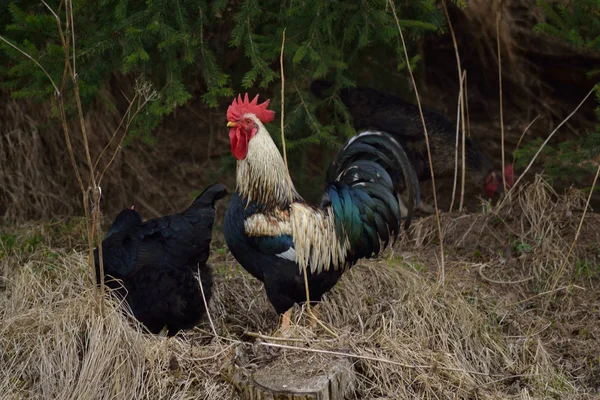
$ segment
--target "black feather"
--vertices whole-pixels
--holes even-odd
[[[400,205],[398,199],[399,192],[406,186],[410,201],[405,227],[409,226],[413,208],[419,197],[419,187],[415,172],[401,146],[389,135],[382,132],[368,131],[351,138],[340,151],[328,170],[327,175],[328,186],[326,193],[327,205],[333,208],[338,232],[344,232],[350,243],[351,253],[348,257],[348,262],[352,263],[363,257],[368,257],[380,251],[379,243],[375,245],[374,240],[364,241],[365,237],[371,238],[376,232],[380,240],[386,245],[391,240],[395,240],[399,232],[401,221]]]
[[[431,176],[423,126],[418,106],[407,102],[397,95],[367,87],[357,87],[339,89],[339,97],[348,109],[352,117],[354,127],[358,130],[375,129],[389,133],[403,146],[420,181],[430,180]],[[451,176],[454,172],[456,132],[456,125],[439,112],[426,108],[422,108],[429,139],[433,165],[436,176]],[[465,138],[465,156],[467,172],[467,178],[474,183],[483,185],[488,174],[495,169],[491,161],[474,140]],[[332,94],[333,83],[325,80],[318,80],[311,83],[311,91],[321,99]],[[462,132],[459,131],[459,144],[462,139]]]
[[[107,286],[115,290],[117,294],[126,300],[134,315],[151,333],[159,333],[166,325],[170,336],[176,334],[179,330],[192,328],[200,319],[205,311],[204,303],[195,273],[199,271],[203,289],[207,302],[210,298],[212,279],[211,270],[206,264],[208,257],[215,212],[214,205],[216,201],[224,197],[227,193],[224,185],[216,184],[208,188],[194,200],[191,206],[181,213],[150,220],[142,223],[139,214],[132,210],[123,210],[115,220],[102,244],[104,273]],[[97,248],[94,253],[96,266],[96,274],[99,279],[99,258]]]

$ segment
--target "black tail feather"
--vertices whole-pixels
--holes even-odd
[[[418,204],[420,193],[416,174],[403,149],[397,141],[387,133],[372,131],[366,131],[350,139],[340,151],[327,172],[328,187],[323,205],[333,209],[336,223],[336,230],[348,239],[351,249],[350,260],[356,260],[363,257],[370,257],[380,251],[380,240],[385,246],[398,235],[402,221],[399,198],[399,194],[406,188],[409,196],[408,212],[406,216],[405,229],[409,227],[413,209]]]
[[[201,194],[197,196],[192,205],[202,205],[206,206],[210,205],[214,205],[215,202],[225,197],[228,193],[226,187],[222,184],[218,183],[210,186],[205,189]]]
[[[406,216],[405,229],[409,227],[414,207],[420,203],[420,191],[418,179],[415,171],[402,146],[390,135],[384,132],[366,131],[351,138],[340,152],[328,170],[327,182],[332,183],[336,181],[343,181],[351,186],[353,179],[357,182],[391,180],[392,185],[390,189],[396,197],[406,186],[409,200],[408,212]],[[383,175],[382,170],[388,173]]]

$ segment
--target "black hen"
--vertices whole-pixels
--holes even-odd
[[[339,91],[339,96],[348,109],[352,117],[355,129],[360,130],[372,128],[387,132],[394,136],[404,148],[421,182],[431,178],[424,132],[418,107],[405,101],[396,95],[365,87],[355,88],[344,88]],[[423,107],[423,112],[429,137],[433,165],[435,176],[453,176],[455,167],[456,125],[441,114]],[[494,168],[491,161],[469,137],[465,139],[465,156],[467,177],[473,184],[485,186],[489,195],[493,195],[502,186],[494,186],[495,190],[488,190],[487,183],[492,181],[496,182],[501,175]],[[333,84],[324,80],[317,80],[312,83],[311,91],[322,99]],[[461,136],[459,136],[459,150],[461,145]],[[459,156],[459,165],[463,162]]]
[[[211,295],[212,277],[210,268],[206,264],[208,257],[215,212],[214,206],[216,201],[228,194],[223,184],[216,184],[209,187],[195,199],[191,206],[181,213],[150,220],[143,223],[139,214],[132,209],[123,210],[116,218],[103,241],[103,259],[106,284],[126,300],[133,314],[151,333],[158,333],[166,326],[170,337],[182,329],[189,329],[195,326],[205,312],[205,308],[201,290],[195,275],[198,271],[207,303]],[[99,259],[97,248],[94,253],[96,265],[96,275],[99,279]]]

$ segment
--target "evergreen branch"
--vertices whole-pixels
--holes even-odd
[[[44,73],[47,76],[55,90],[55,95],[60,97],[61,93],[58,88],[54,81],[46,70],[40,63],[27,53],[12,43],[4,37],[5,36],[0,35],[0,40],[1,40],[25,56],[37,65]]]

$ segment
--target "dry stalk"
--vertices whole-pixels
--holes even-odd
[[[535,161],[543,149],[558,130],[578,111],[585,102],[595,91],[595,87],[593,87],[587,94],[583,99],[567,117],[563,119],[549,135],[546,139],[540,146],[535,154],[523,172],[519,176],[514,184],[510,189],[507,194],[498,205],[496,208],[499,209],[503,206],[510,193],[513,192],[523,178],[532,166]],[[535,120],[527,127],[528,129]]]
[[[589,206],[597,181],[600,174],[600,165],[599,165],[596,172],[585,206],[581,217],[579,223],[575,236],[571,245],[559,268],[552,286],[552,291],[557,287],[560,279],[563,275],[568,261],[578,239],[588,210]],[[544,307],[544,315],[546,312],[549,304],[553,297],[554,296],[550,296],[546,301]]]
[[[75,55],[70,42],[69,36],[64,33],[60,19],[56,19],[57,27],[64,53],[65,61],[65,66],[63,71],[62,88],[64,92],[67,80],[67,77],[71,79],[79,120],[89,175],[90,184],[87,190],[81,181],[80,188],[82,190],[84,210],[88,235],[88,276],[93,270],[95,273],[95,263],[93,255],[94,242],[99,221],[100,206],[99,203],[101,193],[99,188],[96,183],[84,118],[84,114],[79,91],[77,77],[73,68],[72,61]],[[97,239],[98,245],[100,281],[98,297],[98,304],[103,311],[104,287],[104,273],[103,256],[101,240]],[[65,3],[66,23],[66,28],[67,32],[75,28],[71,26],[72,16],[72,8],[69,7],[69,0]],[[63,119],[63,127],[67,126],[66,114],[64,108],[64,96],[59,99],[61,111],[61,119]],[[92,190],[92,215],[90,214],[89,205],[89,190]],[[67,128],[64,135],[69,136]],[[75,159],[74,154],[71,154],[72,159]],[[96,276],[93,272],[94,282]],[[78,167],[74,166],[78,173]],[[71,153],[72,148],[69,146]]]
[[[204,306],[206,311],[207,317],[209,321],[211,328],[212,332],[217,339],[220,338],[215,328],[212,317],[210,312],[208,303],[204,292],[203,285],[201,279],[201,275],[200,266],[198,263],[197,268],[197,278],[198,284],[200,288]]]
[[[513,153],[513,157],[512,162],[514,165],[515,161],[515,156],[525,135],[533,124],[540,118],[540,117],[539,113],[526,127],[520,136],[514,151]]]
[[[421,120],[424,131],[432,183],[434,205],[440,245],[440,254],[441,256],[439,274],[439,283],[443,285],[445,278],[445,271],[444,262],[445,262],[443,238],[438,206],[435,181],[430,145],[428,132],[423,113],[418,90],[414,76],[411,68],[403,34],[396,11],[394,3],[392,0],[388,0],[391,9],[397,26],[402,44],[405,57],[407,63],[407,67],[414,89]]]
[[[461,109],[463,101],[463,83],[464,73],[460,80],[460,85],[458,101],[457,112],[457,119],[455,139],[455,159],[454,174],[453,187],[450,206],[449,207],[449,212],[452,212],[453,206],[455,199],[456,191],[458,180],[458,158],[459,152],[458,148],[459,140],[459,130],[461,118]]]
[[[444,11],[451,35],[455,52],[459,83],[460,83],[457,122],[456,133],[455,156],[455,169],[452,196],[451,203],[449,209],[450,213],[452,210],[455,198],[457,182],[458,164],[458,140],[460,125],[458,124],[462,123],[462,131],[463,135],[462,142],[462,173],[461,177],[462,181],[461,186],[461,194],[459,206],[459,210],[463,209],[465,182],[466,177],[465,170],[465,124],[464,120],[465,116],[464,109],[467,101],[465,84],[466,72],[462,70],[460,55],[456,38],[452,23],[450,19],[445,0],[443,0],[442,4]]]
[[[60,3],[59,8],[65,6],[66,32],[71,32],[70,37],[63,29],[63,25],[58,15],[46,2],[41,0],[45,7],[49,10],[56,20],[57,28],[64,54],[64,66],[60,90],[51,77],[39,62],[7,40],[0,36],[2,40],[31,60],[45,73],[55,90],[57,104],[62,125],[65,142],[74,173],[82,195],[82,200],[85,218],[88,244],[88,278],[94,265],[94,243],[96,239],[99,254],[100,286],[98,301],[101,311],[103,307],[104,281],[104,274],[101,238],[99,230],[100,220],[100,203],[101,189],[95,175],[96,164],[92,160],[78,83],[75,60],[76,54],[74,45],[75,41],[73,7],[71,0]],[[68,125],[65,107],[65,100],[66,88],[68,78],[72,82],[75,101],[77,108],[87,167],[89,175],[89,185],[85,185],[76,160]],[[117,149],[102,174],[100,180],[116,155]],[[128,127],[135,115],[128,120]],[[91,200],[92,207],[91,213],[89,206]],[[128,115],[132,104],[124,118]]]
[[[59,97],[61,96],[61,92],[59,90],[57,86],[49,74],[43,66],[36,60],[30,55],[18,47],[16,46],[0,34],[0,40],[1,40],[13,48],[18,51],[32,61],[42,70],[49,80],[53,86],[55,90],[55,94],[58,98]]]
[[[285,34],[286,30],[284,27],[282,34],[282,41],[280,55],[281,92],[281,120],[280,118],[281,129],[282,151],[286,168],[289,172],[287,161],[286,147],[285,143],[284,126],[285,93],[284,60]],[[303,265],[303,277],[305,286],[306,302],[306,306],[307,312],[312,319],[314,321],[320,325],[327,333],[337,338],[337,334],[316,317],[312,311],[310,303],[310,296],[309,285],[306,266]],[[290,205],[293,201],[292,192],[290,187],[289,191]]]
[[[466,115],[467,133],[467,137],[471,138],[470,123],[470,117],[469,108],[468,103],[469,105],[468,98],[469,100],[468,91],[468,81],[467,72],[465,69],[464,74],[465,72],[464,89],[464,98],[466,99],[465,103],[466,109]]]
[[[261,346],[271,347],[308,352],[324,354],[361,359],[390,364],[411,369],[436,369],[460,372],[468,374],[483,376],[510,378],[503,375],[486,373],[477,371],[467,370],[456,368],[451,368],[438,365],[413,365],[382,358],[361,355],[343,352],[317,349],[274,343],[264,342],[260,342]],[[514,375],[510,377],[516,377],[531,376],[531,374],[525,374],[521,375]]]
[[[148,102],[156,100],[158,97],[157,91],[153,90],[146,82],[140,83],[138,79],[136,83],[135,93],[127,109],[118,126],[115,130],[108,144],[104,148],[98,158],[94,167],[95,170],[97,164],[100,160],[105,150],[109,147],[126,118],[127,119],[127,123],[111,157],[99,176],[97,184],[100,185],[105,174],[117,156],[124,140],[133,122],[137,116],[143,109]],[[138,101],[135,112],[131,115],[131,109],[136,100]]]
[[[569,290],[573,288],[576,288],[581,290],[585,290],[586,289],[582,287],[577,285],[571,284],[569,285],[561,286],[561,287],[539,293],[522,300],[509,304],[508,308],[509,307],[512,307],[532,300],[536,298],[548,295],[553,295],[558,292],[565,290]]]
[[[464,71],[465,75],[465,79],[461,81],[464,86],[463,95],[461,105],[461,121],[462,135],[461,139],[462,151],[461,179],[461,194],[459,206],[459,210],[463,210],[465,192],[466,178],[466,138],[465,119],[466,121],[465,110],[466,104],[468,103],[468,99],[466,95],[466,71]]]
[[[111,145],[114,139],[115,139],[125,120],[130,114],[132,108],[138,96],[137,90],[134,96],[130,102],[127,98],[129,103],[128,107],[123,117],[120,121],[116,129],[114,130],[110,140],[109,141],[98,156],[94,164],[94,170],[96,170],[100,161],[105,153]],[[120,139],[119,146],[122,141],[124,137]],[[124,93],[124,97],[126,97]]]
[[[505,136],[504,128],[503,109],[503,97],[502,74],[502,69],[500,39],[500,30],[499,26],[500,22],[501,14],[498,10],[496,17],[496,26],[497,48],[498,66],[499,88],[500,119],[501,131],[501,154],[502,170],[503,192],[506,193],[507,191],[505,171],[505,146],[504,142]]]
[[[282,146],[282,151],[285,165],[287,170],[288,168],[287,157],[285,140],[284,129],[284,123],[285,93],[285,87],[284,64],[284,57],[285,35],[286,30],[284,27],[282,34],[282,38],[280,56],[280,63],[281,85],[281,108],[280,123]],[[291,192],[290,190],[290,201],[292,201]]]
[[[483,269],[489,265],[487,264],[481,264],[478,270],[479,276],[483,279],[489,282],[496,284],[518,284],[526,282],[533,279],[533,277],[531,276],[519,280],[513,281],[501,281],[492,279],[488,277],[483,273]]]

